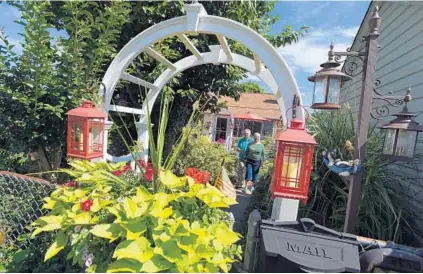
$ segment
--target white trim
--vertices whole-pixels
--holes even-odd
[[[115,105],[111,105],[108,107],[108,111],[113,111],[126,113],[142,115],[144,116],[145,114],[144,110],[140,109],[133,108],[121,106]]]
[[[253,54],[254,59],[255,63],[255,65],[256,69],[255,74],[259,73],[263,70],[263,66],[261,61],[257,55],[255,54]]]
[[[170,61],[150,47],[148,47],[144,49],[144,52],[164,65],[168,68],[174,70],[176,70],[176,67]]]
[[[217,34],[216,35],[216,36],[225,53],[228,59],[229,58],[231,60],[233,59],[231,50],[226,39],[223,35]]]
[[[136,77],[127,73],[122,73],[121,78],[125,80],[142,86],[151,89],[157,89],[158,87],[146,81]]]
[[[201,60],[202,58],[201,54],[195,46],[188,38],[185,34],[177,34],[178,39],[182,42],[189,51],[199,59]]]
[[[200,16],[208,15],[202,4],[195,3],[192,4],[184,4],[184,8],[187,14],[186,26],[188,31],[194,34],[196,34],[198,27]]]

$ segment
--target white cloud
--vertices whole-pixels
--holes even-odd
[[[300,70],[312,74],[320,69],[319,65],[327,60],[327,53],[331,42],[334,42],[335,51],[345,51],[346,47],[350,47],[358,27],[347,28],[335,27],[334,28],[325,30],[320,29],[314,30],[301,39],[298,43],[279,48],[282,55],[287,61],[293,71],[297,71]]]
[[[359,29],[359,26],[354,26],[356,27],[344,28],[338,28],[337,32],[342,35],[346,37],[353,38],[355,37]]]

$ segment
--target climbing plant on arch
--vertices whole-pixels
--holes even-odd
[[[148,145],[147,121],[146,116],[147,106],[151,110],[155,101],[163,88],[176,74],[193,67],[205,64],[229,64],[238,66],[255,75],[268,85],[275,96],[282,113],[282,118],[286,123],[285,110],[291,106],[295,95],[302,102],[298,86],[290,69],[278,51],[268,41],[255,31],[235,21],[221,17],[208,15],[201,4],[187,4],[183,6],[187,15],[174,18],[155,25],[142,32],[132,39],[116,56],[105,73],[99,93],[104,100],[104,108],[107,112],[112,111],[131,113],[140,115],[140,119],[137,124],[138,141]],[[116,86],[121,79],[143,86],[149,90],[146,98],[141,109],[130,108],[111,104],[111,100]],[[126,73],[126,69],[137,56],[143,52],[150,56],[168,68],[152,83]],[[152,48],[155,42],[175,35],[193,55],[187,57],[173,63]],[[210,52],[200,53],[186,35],[199,33],[216,35],[220,45],[209,45]],[[253,59],[238,54],[232,53],[226,38],[235,40],[245,45],[253,52]],[[131,155],[117,157],[107,154],[105,158],[114,162],[131,160]],[[301,110],[297,115],[298,119],[304,120],[304,115]],[[107,131],[104,137],[107,138]]]

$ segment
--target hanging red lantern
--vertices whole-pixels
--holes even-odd
[[[309,134],[305,130],[303,122],[293,119],[289,128],[288,129],[280,133],[276,139],[277,145],[277,153],[275,159],[272,181],[272,196],[300,200],[305,204],[308,198],[308,192],[312,167],[313,154],[316,143],[315,139]]]
[[[73,109],[66,113],[68,117],[67,138],[67,157],[91,160],[90,159],[103,157],[103,150],[105,120],[108,116],[96,108],[91,101],[84,101],[80,107]]]

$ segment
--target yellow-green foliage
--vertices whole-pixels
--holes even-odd
[[[125,183],[123,179],[112,174],[113,169],[121,167],[102,163],[92,163],[77,161],[71,164],[73,168],[65,171],[74,176],[79,184],[79,188],[67,187],[60,187],[46,199],[43,207],[51,211],[33,223],[34,229],[33,236],[43,232],[57,232],[55,240],[45,254],[45,261],[55,256],[64,249],[70,250],[66,258],[83,267],[87,260],[87,253],[91,254],[93,262],[87,266],[87,271],[92,272],[185,272],[228,272],[236,257],[240,258],[240,247],[234,244],[239,240],[240,235],[232,231],[225,219],[227,214],[218,208],[228,207],[237,202],[225,196],[216,188],[208,184],[195,184],[193,179],[187,176],[179,177],[168,171],[161,171],[159,177],[164,190],[153,194],[147,185],[138,186],[134,195],[115,199],[115,187]],[[93,202],[88,211],[80,206],[88,200]],[[109,249],[110,257],[106,256]]]

